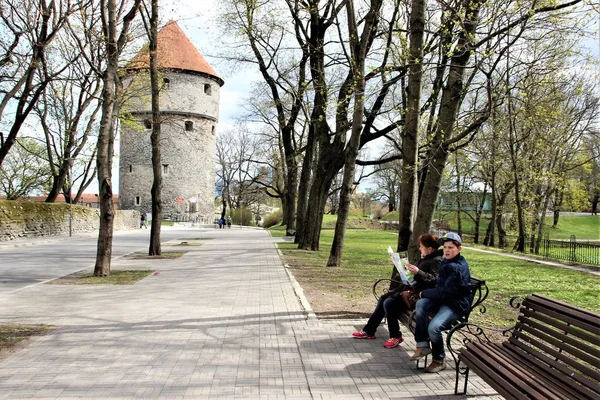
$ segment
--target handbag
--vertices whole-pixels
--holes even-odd
[[[417,301],[419,300],[418,293],[412,290],[406,290],[401,292],[400,296],[404,302],[408,310],[414,310]]]

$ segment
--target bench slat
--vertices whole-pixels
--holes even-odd
[[[545,327],[539,329],[560,339],[560,340],[578,347],[583,346],[582,350],[590,354],[597,359],[596,364],[600,359],[600,337],[591,333],[583,331],[579,328],[573,327],[559,320],[532,310],[524,309],[521,316],[519,317],[519,321],[525,321],[529,325],[542,326],[534,321],[537,320],[545,324],[550,325],[561,331],[551,330]]]
[[[483,379],[495,390],[501,395],[507,399],[519,399],[517,400],[529,399],[529,396],[514,390],[514,385],[511,378],[510,380],[505,378],[507,371],[502,370],[502,366],[495,363],[493,368],[487,363],[483,361],[481,356],[478,352],[478,350],[471,348],[478,343],[470,343],[460,351],[459,356],[460,360],[466,365],[476,371],[479,377]],[[501,371],[497,371],[500,367]]]
[[[504,341],[503,345],[507,346],[511,345],[522,350],[523,352],[527,353],[526,359],[532,361],[532,359],[536,359],[548,365],[544,370],[548,373],[553,375],[555,379],[559,380],[564,384],[568,385],[574,389],[578,389],[580,386],[579,384],[589,387],[593,390],[600,393],[600,387],[597,380],[595,381],[571,369],[549,357],[537,349],[532,347],[521,340],[511,337],[508,343]],[[543,345],[542,345],[537,347],[550,354],[554,357],[561,358],[560,353]]]
[[[467,345],[467,351],[461,351],[460,355],[463,362],[470,367],[475,369],[478,373],[480,369],[484,369],[486,374],[494,376],[494,380],[499,379],[503,392],[508,393],[512,396],[519,395],[525,398],[546,399],[551,398],[558,399],[563,397],[558,397],[542,383],[523,370],[523,366],[506,360],[505,351],[502,347],[497,344],[472,343]]]
[[[515,362],[527,365],[547,382],[552,382],[553,385],[559,385],[567,394],[567,398],[588,399],[598,400],[600,387],[597,381],[595,382],[587,378],[577,374],[562,365],[555,362],[550,358],[542,354],[541,357],[533,357],[526,346],[515,346],[510,342],[505,342],[501,344],[513,355]]]
[[[579,319],[591,321],[596,328],[596,329],[600,329],[600,319],[598,314],[582,308],[576,307],[567,303],[548,297],[537,294],[533,294],[529,296],[528,295],[529,301],[541,303],[546,304],[547,307],[560,309],[561,308],[565,308],[569,314],[575,312],[579,315]]]
[[[544,344],[547,343],[552,345],[559,349],[560,359],[572,367],[589,376],[600,381],[600,372],[596,371],[582,364],[579,360],[583,360],[590,365],[600,365],[600,359],[598,356],[598,351],[592,347],[580,342],[573,341],[568,335],[560,334],[553,330],[534,321],[530,320],[522,322],[519,326],[519,331],[515,332],[515,336],[530,343],[535,346],[537,342],[531,342],[528,335],[524,335],[525,332],[540,339]],[[579,349],[573,346],[579,346]]]
[[[523,306],[530,308],[539,312],[541,312],[587,331],[595,334],[596,335],[600,335],[600,318],[596,315],[586,310],[571,306],[565,303],[550,299],[541,297],[541,296],[534,296],[528,297],[523,301]]]

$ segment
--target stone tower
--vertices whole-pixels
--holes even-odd
[[[214,212],[215,146],[216,125],[218,121],[220,88],[224,82],[194,46],[175,21],[171,21],[161,29],[158,35],[158,63],[162,84],[160,94],[161,128],[161,159],[163,178],[162,203],[164,216],[173,218],[180,217],[206,223],[212,222]],[[119,174],[120,179],[119,190],[121,208],[151,213],[151,188],[153,180],[150,134],[152,128],[148,46],[145,46],[127,66],[128,76],[127,102],[124,108],[132,117],[121,123]]]

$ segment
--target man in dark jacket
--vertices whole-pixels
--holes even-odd
[[[444,259],[440,265],[436,286],[422,291],[416,306],[416,318],[415,339],[418,348],[410,359],[416,360],[432,353],[433,362],[423,370],[426,372],[439,372],[445,369],[444,359],[445,355],[442,331],[447,329],[460,318],[468,314],[471,302],[470,281],[470,270],[467,262],[460,252],[462,248],[462,240],[458,234],[450,232],[440,239],[443,244]],[[429,320],[430,313],[435,313],[433,319]]]

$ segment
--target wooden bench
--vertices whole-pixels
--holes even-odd
[[[486,308],[483,303],[489,293],[489,289],[485,281],[475,277],[471,277],[470,283],[470,287],[472,298],[471,306],[468,314],[456,321],[452,326],[448,328],[447,333],[456,331],[467,325],[470,314],[473,310],[478,309],[480,313],[486,313]],[[374,283],[372,289],[374,297],[378,300],[383,295],[389,292],[391,287],[395,287],[403,283],[392,279],[380,279]],[[399,316],[399,321],[409,329],[414,335],[416,322],[416,312],[407,310]],[[456,354],[451,354],[457,367],[458,367],[458,359]],[[427,355],[424,359],[424,364],[427,365]],[[452,348],[448,346],[448,350],[452,353]],[[420,368],[418,360],[416,368]]]
[[[507,332],[511,332],[510,339],[501,343],[492,343],[483,329],[472,324],[467,324],[460,334],[471,333],[473,337],[463,340],[466,346],[458,351],[458,362],[456,372],[455,394],[466,394],[469,370],[473,370],[476,374],[507,399],[600,399],[600,315],[547,297],[533,294],[525,298],[520,309],[516,325]],[[465,382],[462,393],[458,393],[458,388],[460,375],[464,375]],[[447,344],[449,345],[453,330],[448,336]]]

